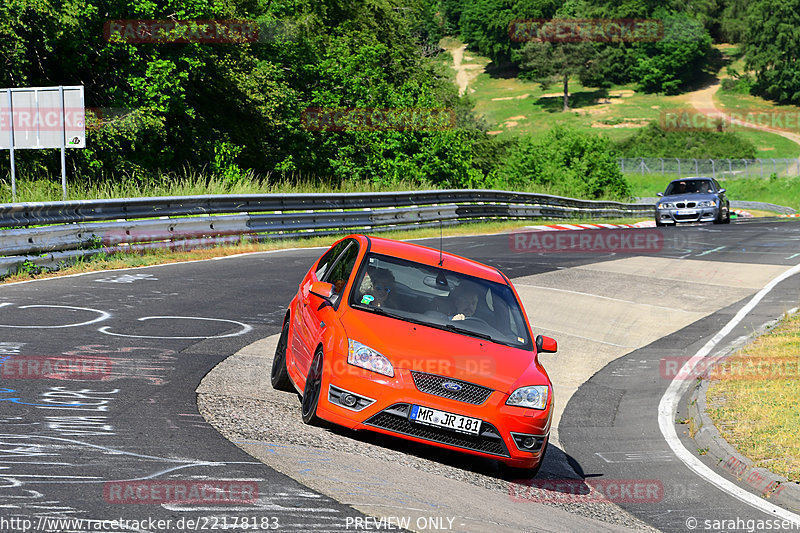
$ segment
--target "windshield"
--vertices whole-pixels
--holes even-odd
[[[395,318],[485,339],[511,346],[531,350],[532,346],[522,310],[511,288],[507,285],[397,258],[370,253],[357,276],[350,294],[350,305],[354,308],[387,315]]]
[[[665,196],[680,194],[713,193],[713,187],[710,180],[682,180],[671,182],[668,186],[665,192]]]

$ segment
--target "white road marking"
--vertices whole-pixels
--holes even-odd
[[[53,325],[49,326],[43,325],[10,325],[0,324],[0,327],[27,329],[46,329],[63,328],[76,327],[93,324],[107,319],[111,317],[111,314],[100,310],[89,308],[69,306],[51,305],[28,305],[26,306],[20,306],[19,309],[40,308],[54,308],[87,311],[99,314],[100,316],[92,320],[78,323],[61,325]],[[5,303],[0,306],[4,307],[12,304]]]
[[[139,321],[171,319],[210,321],[224,322],[234,324],[241,326],[241,330],[229,334],[209,336],[157,336],[135,335],[110,332],[110,326],[105,326],[98,329],[102,333],[113,336],[152,339],[207,339],[233,337],[243,335],[249,332],[253,329],[250,325],[240,322],[232,320],[200,317],[176,316],[150,316],[137,319]]]
[[[675,377],[668,387],[659,404],[658,411],[659,427],[664,438],[677,457],[689,468],[702,478],[746,504],[770,515],[779,517],[800,526],[800,515],[796,514],[777,506],[742,488],[713,471],[682,445],[676,431],[674,422],[678,403],[686,389],[695,382]],[[685,376],[684,372],[691,372],[746,316],[777,284],[800,271],[800,263],[780,274],[758,292],[736,315],[685,364],[678,375]]]

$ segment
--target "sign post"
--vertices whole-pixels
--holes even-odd
[[[1,89],[6,92],[5,102],[0,98],[0,149],[10,149],[12,201],[16,201],[16,184],[15,149],[60,149],[62,194],[66,200],[66,171],[65,152],[66,148],[82,148],[86,147],[85,125],[84,86],[58,86],[56,87],[18,88]],[[3,132],[7,128],[8,134],[3,136]]]

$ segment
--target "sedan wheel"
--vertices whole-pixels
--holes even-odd
[[[318,349],[313,358],[306,381],[302,401],[302,418],[304,423],[311,425],[320,425],[321,421],[317,416],[316,413],[322,386],[323,353],[322,349]]]
[[[286,354],[288,343],[289,321],[288,317],[285,322],[280,336],[278,342],[273,360],[271,372],[271,382],[274,389],[283,391],[292,392],[294,388],[288,374],[286,363]]]

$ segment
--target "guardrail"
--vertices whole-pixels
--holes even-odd
[[[612,218],[654,215],[653,204],[629,204],[617,202],[580,200],[549,195],[491,190],[438,190],[379,193],[293,194],[192,196],[32,203],[0,204],[0,270],[0,274],[14,271],[26,263],[42,267],[55,268],[78,257],[97,254],[165,247],[190,248],[230,243],[244,239],[257,241],[296,236],[323,235],[363,231],[373,232],[412,227],[447,225],[484,220],[527,219]]]

